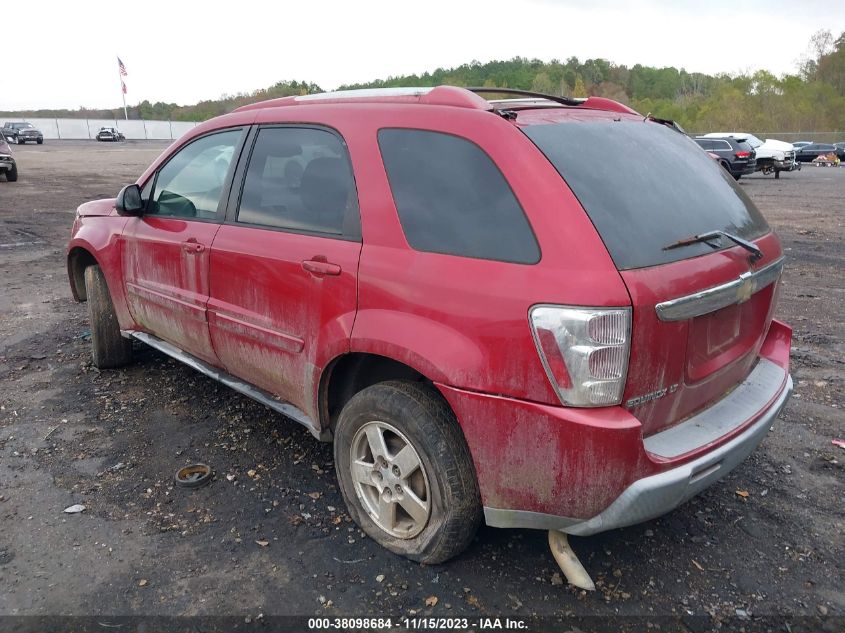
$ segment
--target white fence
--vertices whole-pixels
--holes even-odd
[[[90,119],[48,118],[25,118],[23,119],[2,119],[3,123],[10,121],[22,121],[29,122],[43,133],[45,139],[95,139],[98,131],[101,127],[114,127],[121,131],[127,139],[145,140],[175,140],[199,124],[193,122],[150,120]]]

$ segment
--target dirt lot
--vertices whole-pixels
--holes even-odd
[[[482,529],[466,554],[443,566],[422,567],[394,556],[364,537],[346,515],[335,481],[330,447],[316,442],[301,427],[150,349],[138,348],[137,362],[124,371],[97,371],[91,366],[85,306],[72,302],[64,269],[64,247],[76,205],[93,198],[113,196],[122,184],[132,181],[165,145],[48,142],[41,146],[15,147],[21,180],[0,187],[0,614],[234,614],[247,617],[272,614],[388,616],[410,615],[640,615],[641,631],[664,616],[709,615],[746,626],[765,621],[777,631],[784,616],[804,616],[804,626],[845,631],[845,569],[843,451],[830,441],[845,434],[845,169],[808,167],[777,180],[758,175],[740,181],[780,234],[789,258],[777,316],[794,326],[793,370],[795,397],[760,449],[726,479],[668,516],[650,523],[571,542],[599,587],[590,595],[561,584],[543,532]],[[176,468],[196,460],[211,464],[217,473],[212,484],[192,492],[171,485]],[[88,508],[82,515],[63,514],[63,509],[79,502]],[[695,618],[683,620],[683,630],[698,630]]]

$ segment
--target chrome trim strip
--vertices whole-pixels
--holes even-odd
[[[682,297],[658,303],[655,307],[659,319],[663,321],[680,321],[704,315],[732,305],[742,303],[750,299],[753,294],[778,280],[783,271],[784,257],[755,272],[742,273],[736,280]]]
[[[271,394],[239,379],[221,369],[216,368],[151,334],[132,330],[125,330],[120,333],[127,338],[134,338],[181,362],[215,380],[259,402],[304,426],[318,439],[325,441],[331,441],[331,434],[318,428],[307,414],[291,404],[277,399]]]

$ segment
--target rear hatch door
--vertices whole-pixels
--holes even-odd
[[[691,139],[666,126],[634,116],[595,112],[577,119],[529,125],[531,118],[523,117],[522,129],[557,168],[592,220],[627,287],[633,306],[632,343],[623,403],[641,421],[646,437],[677,423],[725,396],[748,375],[754,364],[770,323],[782,264],[782,251],[779,241],[742,188]],[[689,241],[693,236],[720,230],[751,244],[750,250],[723,236],[701,241]],[[671,248],[682,239],[690,243]]]

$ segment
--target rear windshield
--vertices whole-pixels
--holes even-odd
[[[769,231],[763,217],[737,183],[691,139],[661,124],[625,118],[611,121],[587,122],[583,121],[533,125],[522,128],[525,133],[549,159],[580,201],[602,238],[618,269],[623,270],[659,265],[713,252],[714,248],[702,243],[669,250],[663,247],[684,238],[715,230],[727,231],[745,239],[756,239]],[[727,240],[722,240],[722,248],[735,246]]]

